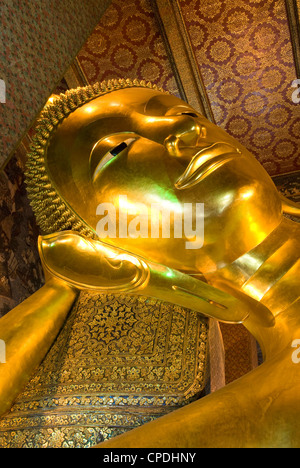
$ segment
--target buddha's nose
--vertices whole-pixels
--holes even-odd
[[[187,160],[191,158],[195,148],[201,146],[201,141],[203,145],[206,137],[206,129],[197,119],[190,115],[179,115],[174,122],[174,127],[170,129],[171,131],[169,135],[164,139],[164,144],[170,156]]]

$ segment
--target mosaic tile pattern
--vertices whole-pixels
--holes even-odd
[[[20,150],[19,157],[15,156],[9,163],[6,168],[0,175],[0,317],[6,313],[28,297],[41,287],[44,279],[37,248],[37,239],[39,231],[27,197],[26,188],[24,182],[24,168],[22,164],[22,155]]]
[[[225,359],[225,375],[226,385],[236,380],[249,372],[258,365],[258,355],[256,342],[252,336],[243,325],[237,325],[223,324],[220,324],[224,345]]]
[[[279,191],[283,193],[287,198],[289,198],[295,202],[300,203],[300,171],[293,174],[290,174],[274,177],[274,181]]]
[[[197,313],[152,299],[122,295],[102,295],[86,292],[81,294],[52,348],[27,386],[17,399],[11,409],[0,421],[0,446],[14,448],[41,447],[54,448],[77,447],[86,448],[164,415],[197,399],[205,394],[206,373],[208,356],[207,319],[200,317]]]
[[[0,78],[6,82],[6,104],[0,104],[0,167],[18,142],[23,136],[55,87],[62,77],[71,61],[94,28],[106,7],[110,2],[106,0],[99,1],[95,0],[82,1],[72,0],[67,0],[58,3],[51,0],[23,2],[19,0],[2,0],[0,16],[1,20],[0,41]]]

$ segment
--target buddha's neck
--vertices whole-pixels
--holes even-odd
[[[281,351],[286,347],[291,345],[291,340],[300,338],[300,315],[295,311],[299,310],[300,271],[299,262],[299,235],[300,225],[284,218],[280,225],[258,246],[229,265],[206,277],[212,285],[226,290],[226,285],[236,288],[268,307],[275,319],[275,325],[267,329],[261,325],[258,317],[249,317],[244,324],[255,337],[263,350],[266,359]]]

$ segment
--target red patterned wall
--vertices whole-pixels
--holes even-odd
[[[247,148],[251,150],[271,175],[300,170],[300,105],[292,103],[292,81],[297,78],[293,57],[290,33],[284,0],[179,0],[182,11],[215,118],[217,123],[242,142]]]
[[[163,41],[149,0],[114,0],[102,18],[99,24],[78,55],[78,59],[90,83],[107,79],[122,78],[136,78],[154,83],[168,90],[172,93],[178,95],[178,91],[170,63],[168,59]]]

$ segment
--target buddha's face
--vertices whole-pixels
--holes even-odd
[[[204,243],[188,249],[185,235],[174,237],[173,225],[176,218],[171,216],[170,238],[153,238],[149,227],[148,236],[126,235],[106,238],[105,242],[118,246],[137,254],[180,270],[209,272],[226,265],[256,246],[279,224],[282,215],[280,198],[271,179],[254,157],[238,142],[178,98],[148,88],[127,88],[106,94],[79,108],[63,121],[50,142],[47,159],[49,175],[64,199],[83,220],[96,232],[101,210],[97,209],[101,205],[103,215],[105,207],[115,206],[117,225],[127,213],[128,224],[140,213],[141,207],[147,207],[151,226],[151,207],[169,208],[171,213],[184,214],[187,204],[192,204],[194,216],[196,212],[196,204],[204,204]]]

